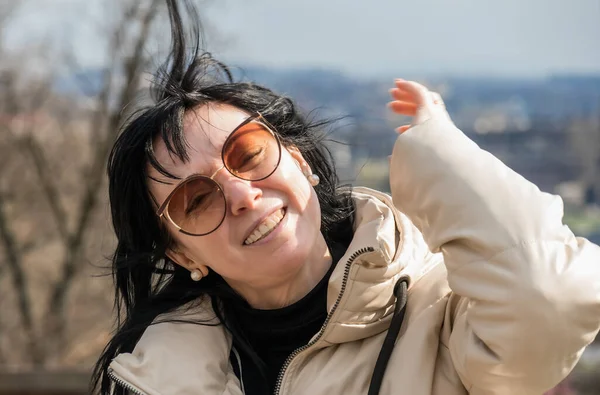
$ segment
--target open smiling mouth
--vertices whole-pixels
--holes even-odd
[[[255,228],[248,238],[244,241],[244,245],[251,245],[263,239],[276,229],[284,217],[286,213],[285,208],[281,208],[270,215]]]

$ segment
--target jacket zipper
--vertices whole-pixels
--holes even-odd
[[[293,351],[287,358],[280,371],[276,384],[274,394],[279,395],[285,372],[289,367],[293,359],[298,356],[298,355],[312,346],[321,338],[330,320],[337,308],[345,291],[346,286],[352,264],[358,257],[364,254],[376,250],[372,247],[365,247],[367,248],[362,248],[356,251],[351,255],[346,264],[340,292],[330,312],[326,318],[317,336],[307,344]]]
[[[109,368],[107,373],[110,379],[116,384],[124,388],[132,393],[136,395],[148,395],[124,380],[118,377],[117,376],[112,369]]]

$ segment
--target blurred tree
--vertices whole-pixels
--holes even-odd
[[[588,118],[575,120],[570,126],[571,145],[577,155],[581,169],[581,178],[585,203],[600,205],[600,112],[597,116],[593,116]]]
[[[103,38],[107,39],[105,58],[111,63],[100,74],[100,90],[94,88],[92,79],[78,66],[77,55],[67,49],[60,58],[71,76],[78,75],[77,88],[88,95],[66,95],[56,91],[57,72],[49,67],[27,71],[17,59],[18,55],[0,47],[0,249],[1,310],[18,312],[19,323],[10,322],[9,314],[0,314],[0,358],[11,352],[11,364],[45,365],[60,364],[67,354],[77,353],[76,336],[87,329],[81,327],[83,310],[69,298],[78,275],[90,260],[88,246],[96,237],[103,241],[107,234],[106,213],[101,203],[105,200],[105,166],[109,150],[116,137],[124,116],[121,110],[134,101],[142,81],[142,71],[148,66],[149,56],[146,50],[162,0],[121,0],[112,2],[105,11],[112,14],[93,45],[103,49]],[[0,2],[0,44],[2,30],[15,10],[17,2]],[[42,65],[49,60],[42,56],[35,65]],[[33,56],[30,52],[21,55],[29,61]]]

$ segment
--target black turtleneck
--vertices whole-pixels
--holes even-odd
[[[250,352],[244,349],[239,342],[234,342],[234,347],[239,354],[241,365],[241,376],[238,359],[233,350],[230,355],[230,359],[237,377],[242,379],[246,395],[261,395],[273,393],[281,368],[290,354],[297,349],[307,344],[310,340],[321,328],[327,316],[327,291],[329,278],[338,261],[346,250],[346,246],[339,244],[334,244],[330,250],[332,254],[332,263],[331,267],[323,278],[309,293],[300,300],[291,305],[279,309],[267,310],[254,309],[241,299],[232,305],[228,314],[234,314],[232,322],[236,327],[236,331],[245,338],[245,343],[250,346],[255,357],[251,357]]]

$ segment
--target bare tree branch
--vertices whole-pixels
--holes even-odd
[[[96,117],[96,127],[101,123],[106,132],[104,140],[96,146],[92,163],[85,175],[85,190],[79,206],[76,224],[69,238],[60,278],[53,288],[48,311],[48,316],[54,323],[50,326],[58,333],[63,332],[64,319],[59,319],[63,317],[67,294],[80,264],[83,244],[89,231],[89,226],[92,215],[97,205],[104,175],[104,168],[109,149],[117,135],[121,117],[121,113],[110,113],[110,90],[116,72],[113,68],[105,74],[105,84],[100,96],[101,104]],[[141,19],[141,28],[137,37],[133,54],[126,66],[125,84],[121,89],[118,96],[119,109],[134,99],[135,93],[138,87],[141,68],[145,61],[144,54],[144,48],[148,39],[151,24],[156,14],[156,10],[161,2],[160,0],[153,0]],[[113,52],[117,53],[123,44],[123,26],[116,31],[113,42]],[[108,118],[108,122],[101,122]]]
[[[0,239],[5,251],[7,265],[11,272],[13,286],[17,293],[19,311],[23,327],[29,341],[28,348],[34,364],[39,364],[43,361],[43,357],[37,345],[32,313],[31,302],[29,298],[27,282],[22,263],[22,257],[19,253],[19,249],[16,236],[11,229],[8,223],[8,219],[5,211],[6,207],[5,202],[4,193],[0,192]]]
[[[8,219],[5,212],[6,208],[5,205],[6,201],[4,197],[4,193],[0,193],[0,237],[6,254],[8,267],[12,272],[14,285],[18,290],[22,290],[26,289],[26,279],[23,272],[21,257],[18,251],[17,239],[15,235],[8,224]],[[26,292],[20,292],[19,297],[20,309],[23,323],[25,327],[31,329],[33,324],[32,323],[31,306]]]
[[[163,1],[157,0],[153,0],[151,4],[142,19],[141,30],[134,47],[135,49],[133,55],[126,64],[126,73],[125,77],[126,83],[121,95],[121,100],[118,108],[123,109],[134,99],[135,93],[139,83],[139,76],[145,60],[143,54],[144,49],[150,35],[150,29],[160,4]],[[116,114],[111,126],[112,137],[110,143],[118,133],[119,121]]]
[[[66,241],[69,237],[67,226],[67,217],[64,209],[61,204],[58,189],[49,172],[50,167],[45,155],[38,142],[33,136],[27,135],[22,141],[23,145],[33,161],[35,169],[45,195],[48,202],[61,238]]]
[[[23,256],[30,253],[51,240],[51,238],[38,235],[34,235],[36,236],[22,243],[21,242],[21,247],[19,253]]]
[[[24,130],[21,134],[21,138],[15,137],[29,155],[33,162],[35,170],[42,187],[42,189],[50,206],[58,231],[62,239],[66,241],[68,239],[67,218],[61,203],[57,185],[50,173],[50,166],[44,152],[34,134],[36,128],[35,121],[33,120],[24,126]],[[19,112],[28,114],[33,113],[43,108],[51,94],[51,88],[48,81],[44,81],[37,84],[35,91],[31,92],[33,99],[26,108],[19,108],[19,105],[15,99],[7,100],[13,107],[15,113]],[[15,98],[20,96],[18,92],[14,89],[14,84],[9,84],[7,88],[6,97],[11,98]],[[52,77],[47,80],[51,81]]]
[[[82,67],[79,62],[75,56],[75,51],[72,45],[68,49],[63,50],[61,57],[63,60],[68,76],[75,75],[78,70],[82,70]],[[75,82],[75,86],[77,89],[79,94],[88,95],[93,92],[97,89],[94,83],[89,76],[85,73],[77,74],[77,78]]]
[[[100,104],[96,112],[92,123],[91,123],[94,146],[98,147],[100,154],[95,156],[104,159],[102,154],[104,147],[108,138],[100,136],[98,132],[104,131],[110,128],[106,122],[110,117],[110,101],[112,89],[117,71],[114,67],[106,67],[102,74],[102,89],[97,97]],[[124,41],[123,37],[127,26],[134,22],[141,5],[141,1],[130,1],[124,12],[124,19],[120,25],[112,32],[109,48],[109,59],[118,59],[120,51],[123,49]],[[90,169],[84,176],[84,180],[87,179],[87,174],[93,174],[97,166],[95,158]]]

